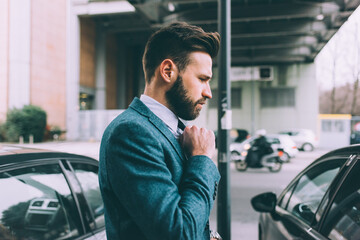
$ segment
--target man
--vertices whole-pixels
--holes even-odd
[[[135,98],[128,109],[117,117],[106,129],[101,142],[99,178],[105,209],[106,230],[108,239],[152,239],[165,240],[188,239],[197,240],[210,239],[208,218],[213,205],[220,176],[216,166],[211,159],[215,152],[215,137],[212,131],[194,126],[185,127],[179,119],[192,120],[198,116],[207,99],[212,98],[209,82],[212,76],[212,60],[217,54],[220,41],[219,33],[206,33],[201,28],[182,23],[174,23],[158,31],[151,36],[146,46],[143,58],[143,65],[146,83],[144,93],[140,98]]]
[[[261,163],[262,158],[266,155],[268,155],[274,152],[269,141],[268,143],[265,136],[266,134],[266,130],[264,129],[260,129],[256,131],[256,133],[257,137],[248,152],[248,154],[246,157],[246,162],[250,165],[248,166],[258,167],[262,167],[262,161]]]

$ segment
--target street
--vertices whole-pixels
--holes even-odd
[[[244,239],[249,240],[253,240],[258,239],[258,230],[257,223],[259,214],[253,210],[250,203],[250,199],[257,194],[270,191],[274,192],[278,195],[298,173],[314,160],[328,151],[316,150],[312,152],[299,152],[299,154],[288,163],[284,163],[281,171],[277,173],[273,173],[266,169],[249,169],[243,173],[236,170],[232,163],[230,167],[231,191],[231,239],[236,240]],[[216,229],[216,204],[211,214],[210,225],[212,229]]]

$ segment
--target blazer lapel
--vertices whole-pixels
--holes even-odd
[[[182,161],[184,161],[184,155],[182,154],[182,150],[180,145],[179,143],[173,134],[168,128],[165,123],[152,112],[140,99],[136,97],[130,105],[131,108],[138,112],[142,115],[148,118],[148,119],[152,124],[154,127],[158,129],[171,144],[175,150]]]
[[[181,147],[179,143],[173,134],[162,121],[158,117],[154,118],[155,117],[150,117],[149,120],[167,139],[171,144],[174,148],[181,159],[182,160],[184,160]]]

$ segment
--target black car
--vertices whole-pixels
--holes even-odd
[[[93,240],[106,239],[105,233],[104,210],[98,182],[98,160],[79,155],[43,150],[21,148],[10,146],[0,146],[0,239],[25,239],[47,240],[62,239],[84,239]]]
[[[347,147],[332,151],[317,159],[298,175],[285,189],[278,197],[273,193],[268,192],[255,196],[251,201],[253,208],[257,211],[261,212],[259,222],[259,239],[265,240],[270,239],[278,240],[285,239],[360,239],[360,144]]]

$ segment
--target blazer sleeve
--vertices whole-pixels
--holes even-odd
[[[141,230],[145,236],[151,236],[150,239],[202,239],[214,201],[217,184],[220,178],[217,168],[210,158],[203,156],[195,156],[187,159],[184,168],[179,170],[183,173],[182,181],[179,186],[174,183],[171,173],[166,163],[170,160],[164,158],[172,156],[166,153],[170,149],[165,149],[162,141],[154,135],[153,128],[147,128],[142,124],[133,122],[124,126],[119,126],[108,139],[105,147],[107,176],[109,182],[118,199],[128,212],[132,219]]]

